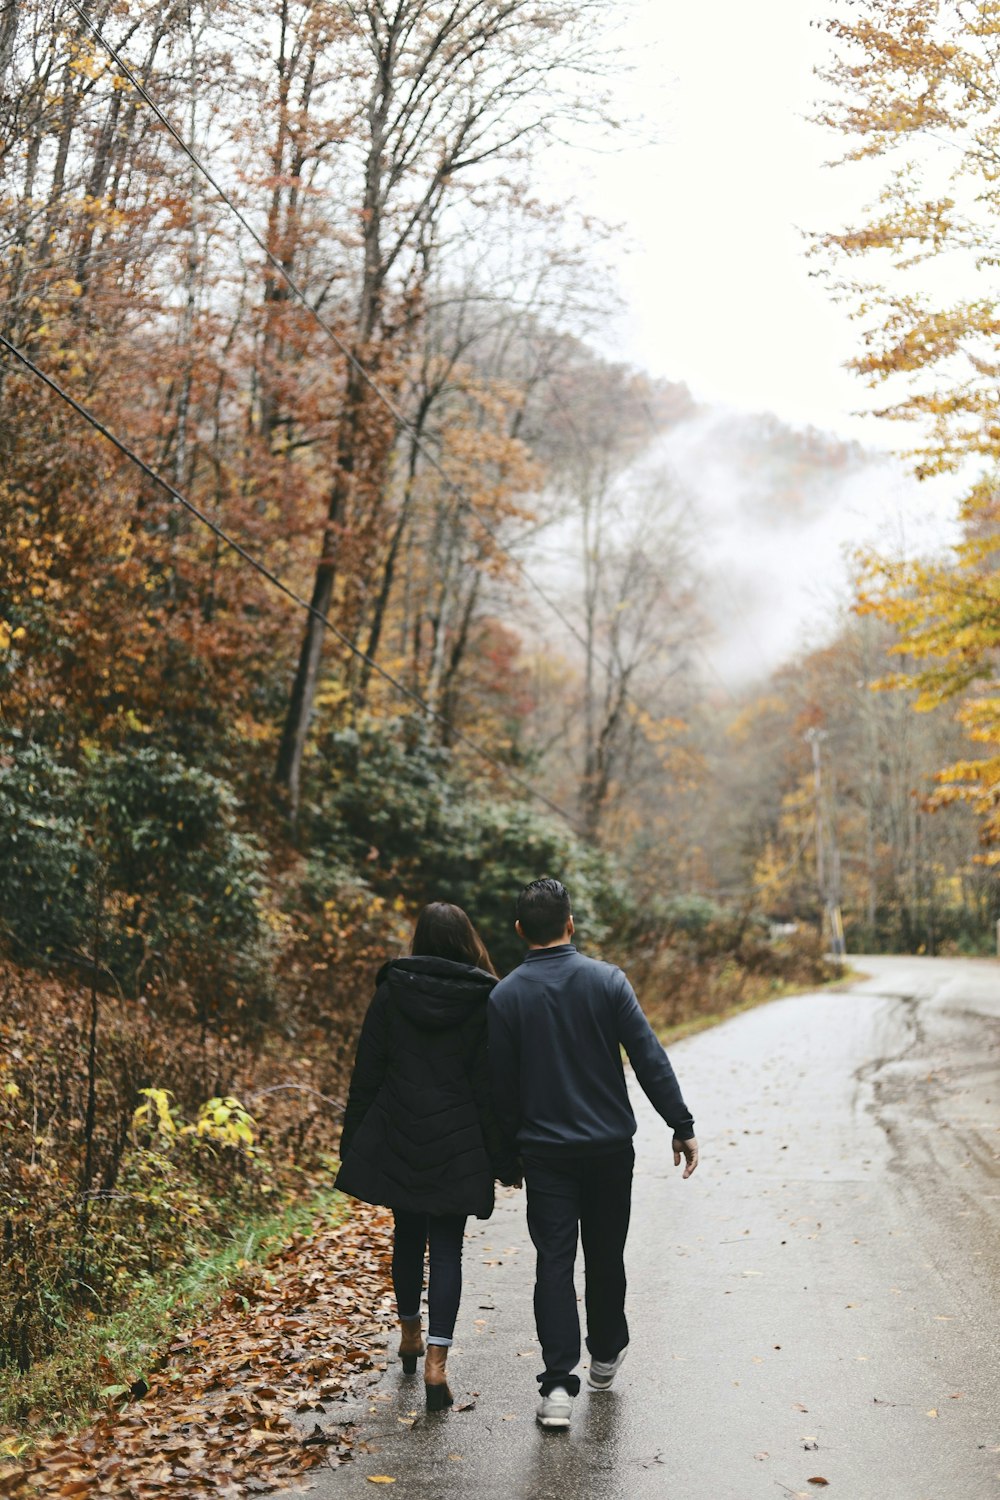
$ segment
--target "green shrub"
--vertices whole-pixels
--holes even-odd
[[[267,997],[268,936],[262,917],[263,855],[252,839],[236,830],[237,801],[229,785],[205,770],[187,765],[178,755],[144,747],[132,753],[107,756],[94,763],[88,790],[95,823],[101,829],[109,889],[120,893],[119,919],[112,928],[110,965],[127,988],[134,991],[152,974],[183,975],[209,1009],[240,1000],[259,1010]]]
[[[582,941],[592,950],[604,942],[622,899],[607,861],[597,852],[586,848],[569,830],[528,804],[511,802],[463,778],[449,752],[413,739],[413,725],[403,719],[330,735],[323,744],[323,763],[307,828],[313,859],[310,881],[319,894],[343,880],[344,866],[363,869],[371,890],[389,899],[404,896],[411,909],[437,899],[463,906],[481,932],[501,973],[518,963],[524,949],[513,930],[515,902],[519,890],[532,879],[548,875],[564,880],[571,892]]]
[[[662,920],[666,928],[696,936],[703,934],[714,924],[718,924],[725,917],[722,909],[710,898],[690,892],[669,898],[662,904]]]
[[[95,857],[88,839],[83,780],[75,771],[59,763],[45,747],[12,741],[0,762],[0,925],[18,949],[31,957],[48,957],[84,945],[93,922]]]
[[[253,841],[236,829],[237,803],[230,786],[205,770],[187,765],[178,755],[146,746],[127,752],[87,755],[80,770],[59,763],[46,747],[11,742],[0,770],[0,924],[22,956],[44,960],[91,953],[96,909],[101,904],[101,963],[126,993],[138,993],[153,977],[186,983],[204,1010],[239,1001],[259,1010],[267,996],[268,932],[261,913],[263,856]]]
[[[373,883],[404,881],[411,867],[419,867],[448,812],[452,798],[448,779],[451,759],[447,751],[427,745],[415,735],[411,722],[399,719],[331,733],[322,739],[320,766],[315,778],[315,796],[303,819],[307,842],[315,857],[331,865],[362,872]]]
[[[467,910],[485,939],[499,973],[507,972],[519,962],[525,949],[514,931],[516,897],[525,884],[544,875],[562,879],[570,890],[580,943],[590,951],[599,950],[609,935],[609,917],[615,894],[611,876],[599,854],[588,851],[563,826],[526,805],[483,798],[469,799],[428,846],[420,873],[421,900],[449,900]]]

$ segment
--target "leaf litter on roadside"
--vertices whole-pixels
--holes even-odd
[[[384,1364],[383,1338],[392,1313],[389,1279],[391,1219],[384,1211],[362,1208],[338,1226],[319,1223],[311,1235],[298,1234],[266,1268],[235,1285],[209,1317],[171,1344],[163,1367],[150,1376],[148,1394],[118,1409],[111,1408],[82,1433],[46,1438],[29,1458],[0,1461],[0,1497],[107,1497],[112,1500],[194,1500],[204,1495],[229,1500],[295,1484],[308,1469],[324,1462],[335,1466],[351,1457],[354,1439],[345,1422],[304,1426],[301,1417],[314,1413],[322,1419],[329,1406],[359,1391]]]

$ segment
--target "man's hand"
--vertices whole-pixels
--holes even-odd
[[[675,1135],[672,1142],[674,1166],[679,1166],[683,1155],[686,1165],[681,1180],[687,1180],[697,1168],[699,1160],[699,1150],[696,1138],[682,1140]]]
[[[520,1158],[512,1158],[501,1163],[494,1171],[495,1178],[504,1186],[519,1189],[523,1188],[523,1170]]]

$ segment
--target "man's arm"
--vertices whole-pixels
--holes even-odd
[[[649,1024],[627,979],[621,974],[616,996],[618,1040],[624,1047],[640,1085],[657,1111],[672,1129],[676,1142],[694,1141],[694,1122],[682,1096],[674,1071],[665,1051]]]
[[[490,1075],[487,1024],[486,1019],[480,1016],[480,1026],[476,1035],[470,1063],[470,1074],[476,1106],[484,1141],[494,1177],[505,1185],[520,1185],[521,1172],[516,1143],[502,1128],[493,1099]]]
[[[520,1121],[520,1051],[518,1039],[508,1017],[502,1011],[498,1002],[492,996],[488,1003],[488,1051],[492,1098],[497,1121],[504,1136],[511,1142],[515,1140]]]

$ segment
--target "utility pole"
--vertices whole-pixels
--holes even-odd
[[[835,835],[831,832],[829,860],[827,854],[824,824],[822,759],[821,744],[827,737],[826,731],[811,726],[804,734],[804,739],[811,746],[813,765],[817,882],[821,913],[821,936],[829,933],[831,953],[839,957],[845,953],[842,917],[839,902],[840,864]]]
[[[822,807],[822,784],[821,741],[826,738],[826,732],[811,726],[804,734],[805,741],[811,745],[814,775],[815,840],[816,852],[817,880],[821,909],[825,909],[827,895],[826,891]]]

